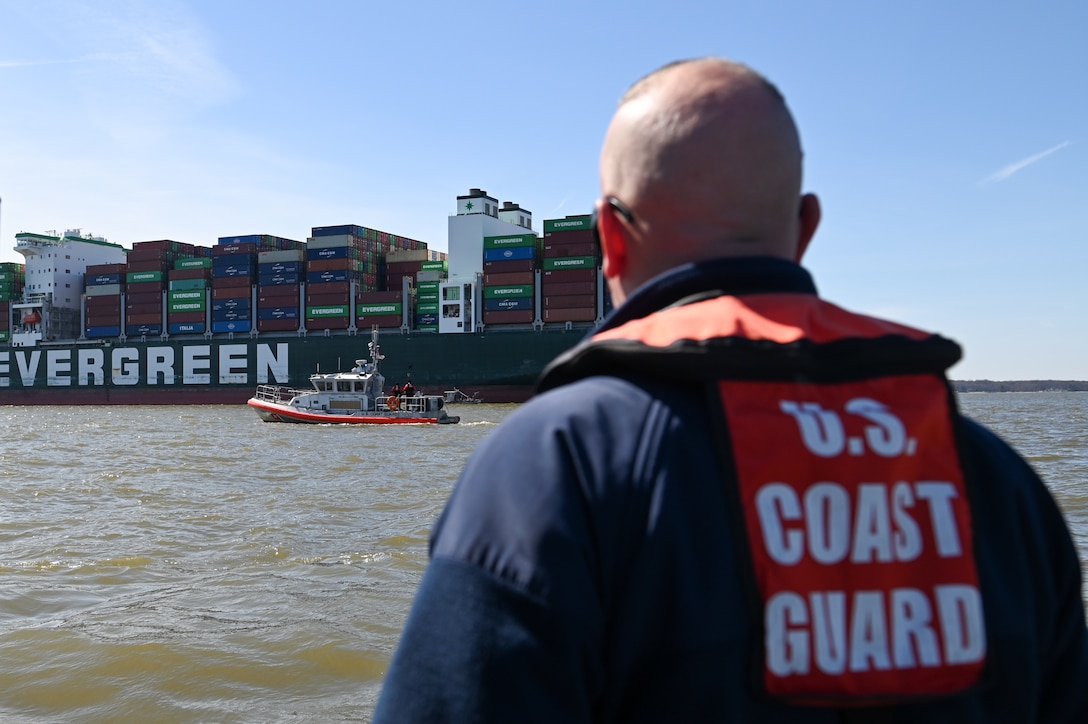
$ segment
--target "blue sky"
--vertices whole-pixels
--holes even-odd
[[[413,237],[443,251],[456,197],[475,187],[531,210],[539,233],[544,219],[588,212],[598,193],[596,165],[601,139],[617,99],[635,78],[673,59],[725,55],[762,71],[783,90],[800,125],[806,155],[806,189],[821,196],[825,218],[805,262],[826,297],[848,307],[940,332],[963,343],[966,358],[951,371],[955,379],[1088,379],[1088,183],[1087,4],[1077,3],[910,2],[603,2],[496,3],[238,0],[0,0],[0,261],[23,261],[13,250],[15,233],[78,228],[124,245],[163,238],[209,246],[220,236],[262,233],[304,240],[313,226],[354,223]]]

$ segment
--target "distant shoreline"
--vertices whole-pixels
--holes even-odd
[[[951,384],[956,392],[1013,392],[1088,391],[1088,381],[1035,380],[1009,381],[976,380],[958,381],[952,380]]]

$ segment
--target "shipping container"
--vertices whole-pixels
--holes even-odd
[[[125,298],[126,304],[157,304],[161,305],[163,300],[163,294],[162,290],[150,290],[146,291],[130,291],[125,294]]]
[[[209,289],[209,280],[203,279],[181,279],[179,280],[172,280],[168,282],[168,291],[181,291],[204,290]]]
[[[213,300],[211,308],[213,312],[232,311],[247,311],[251,309],[251,300],[248,296],[241,298],[229,298]]]
[[[582,308],[596,307],[596,294],[569,295],[555,296],[545,294],[542,298],[542,306],[545,308],[573,308],[584,307]]]
[[[121,328],[119,324],[105,326],[92,326],[88,325],[85,329],[85,336],[90,338],[116,337],[120,336]]]
[[[279,331],[294,331],[299,329],[300,325],[300,320],[296,318],[283,318],[279,319],[257,319],[257,330],[270,332]]]
[[[293,273],[297,274],[305,271],[305,266],[303,262],[298,260],[292,260],[290,261],[281,261],[259,262],[257,266],[257,271],[258,275],[272,274]]]
[[[590,282],[555,283],[549,284],[546,288],[542,285],[541,289],[542,295],[553,296],[597,294],[597,285],[595,281]]]
[[[207,280],[211,278],[211,266],[207,267],[201,267],[176,269],[168,270],[167,275],[168,281],[185,280]]]
[[[496,249],[485,249],[483,252],[483,262],[496,261],[530,260],[536,258],[537,250],[535,246],[527,246],[523,247],[519,247]]]
[[[531,271],[535,271],[538,267],[538,262],[534,259],[527,259],[525,260],[489,261],[485,260],[483,264],[483,270],[485,274]]]
[[[371,314],[357,316],[356,321],[356,325],[359,329],[368,330],[373,326],[381,328],[396,328],[401,326],[403,321],[401,314],[387,315]]]
[[[531,310],[490,311],[484,310],[482,314],[482,319],[485,324],[494,324],[498,325],[507,324],[531,324],[534,320],[535,316],[535,312]]]
[[[104,273],[93,275],[85,275],[84,280],[87,287],[95,286],[116,285],[121,285],[124,277],[121,273]]]
[[[497,236],[483,236],[483,248],[485,251],[489,250],[526,247],[535,249],[539,240],[535,233],[525,233],[521,234],[512,234]]]
[[[164,270],[146,270],[144,271],[129,271],[126,275],[126,281],[128,284],[153,283],[158,283],[160,286],[165,279],[165,274]]]
[[[250,320],[229,320],[227,321],[212,321],[212,332],[217,334],[220,333],[231,333],[248,332],[252,329]]]
[[[245,276],[228,276],[226,277],[213,278],[212,283],[213,289],[228,289],[236,291],[239,289],[246,289],[254,285],[255,277]]]
[[[326,329],[333,330],[347,329],[350,325],[350,318],[346,316],[340,317],[321,317],[315,318],[307,317],[305,321],[305,326],[307,330],[322,330]]]
[[[212,248],[211,255],[213,259],[225,256],[246,255],[251,255],[255,256],[257,252],[257,244],[252,241],[237,243],[228,243],[224,244],[221,238],[220,243]]]
[[[125,320],[128,325],[136,325],[161,323],[162,319],[161,311],[157,312],[148,312],[134,313],[130,312],[125,315]]]
[[[227,257],[225,258],[232,263],[214,264],[212,268],[212,278],[217,280],[221,278],[240,277],[253,277],[256,273],[256,264],[254,259],[233,257]]]
[[[579,257],[545,258],[542,263],[542,267],[545,271],[550,270],[573,269],[594,269],[598,267],[600,263],[596,256],[582,256]]]
[[[180,311],[178,312],[169,312],[167,318],[167,323],[169,327],[176,323],[183,324],[201,323],[206,321],[206,313],[202,311]]]
[[[292,299],[299,300],[301,287],[297,284],[284,284],[282,285],[270,285],[258,287],[258,303],[261,304],[266,300],[273,300]]]
[[[346,291],[338,293],[311,293],[309,289],[316,289],[321,285],[316,285],[308,289],[306,296],[306,304],[310,307],[325,307],[343,305],[348,305],[351,301],[351,297],[350,292]]]
[[[547,289],[548,285],[556,283],[587,282],[595,282],[598,278],[598,270],[595,268],[584,268],[580,269],[564,269],[548,270],[542,271],[541,276],[542,288]]]
[[[483,288],[483,295],[485,299],[515,297],[533,297],[535,290],[532,284],[526,285],[503,285]]]
[[[230,321],[249,320],[254,317],[248,308],[243,310],[231,310],[211,311],[211,318],[214,323],[220,321]]]
[[[489,273],[483,275],[483,284],[487,286],[504,285],[511,285],[534,284],[535,280],[535,272],[531,271],[525,271],[523,272]]]
[[[142,336],[154,336],[162,334],[163,326],[161,323],[151,323],[143,324],[130,322],[126,326],[126,335],[133,337]]]
[[[546,265],[548,259],[552,258],[575,257],[591,257],[598,260],[600,256],[600,248],[594,241],[578,243],[550,242],[544,245],[542,252]]]
[[[592,215],[587,214],[585,215],[568,216],[563,219],[544,220],[543,225],[545,237],[556,232],[563,232],[584,231],[592,229]]]
[[[112,284],[110,285],[105,285],[91,286],[87,287],[85,293],[88,298],[100,296],[115,296],[125,292],[125,287],[119,284]]]
[[[302,280],[302,276],[300,272],[273,272],[269,273],[258,273],[257,280],[258,285],[266,286],[283,285],[298,285]]]
[[[596,306],[587,308],[547,308],[543,310],[543,320],[545,323],[558,322],[590,322],[596,320]]]
[[[212,263],[211,257],[195,257],[191,258],[177,259],[174,263],[174,270],[186,270],[199,269],[210,270]]]
[[[259,307],[257,311],[257,320],[288,319],[295,320],[297,329],[298,321],[302,317],[300,307],[294,306],[285,306],[283,307]]]
[[[219,287],[213,286],[212,291],[212,296],[213,300],[238,298],[251,295],[251,287],[247,286],[241,287]]]
[[[199,322],[184,323],[178,322],[174,323],[168,322],[168,332],[171,334],[203,334],[206,328],[206,321],[197,321]]]
[[[535,300],[530,297],[506,297],[504,298],[492,298],[484,300],[484,307],[485,311],[517,310],[534,310]]]

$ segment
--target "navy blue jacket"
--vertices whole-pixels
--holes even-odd
[[[942,722],[1088,722],[1088,643],[1078,558],[1065,522],[1048,490],[1023,460],[993,434],[965,418],[958,421],[964,469],[984,492],[973,509],[979,583],[983,596],[989,653],[981,684],[950,699],[861,711],[788,706],[763,697],[752,675],[753,613],[747,604],[743,566],[729,522],[728,485],[719,472],[705,397],[687,381],[624,375],[594,375],[541,393],[509,416],[472,454],[431,537],[431,558],[387,676],[376,713],[375,722]],[[605,325],[608,329],[701,293],[817,292],[803,268],[778,260],[755,258],[688,266],[674,271],[639,290]]]

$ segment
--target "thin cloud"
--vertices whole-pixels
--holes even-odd
[[[1006,180],[1021,170],[1038,162],[1044,158],[1070,145],[1071,141],[1065,141],[1049,149],[1031,156],[1018,162],[1008,165],[997,172],[983,179],[980,183],[985,184],[995,183]]]
[[[0,60],[0,68],[17,68],[41,66],[69,64],[84,62],[83,60],[75,59],[71,60],[31,61],[25,60]]]

